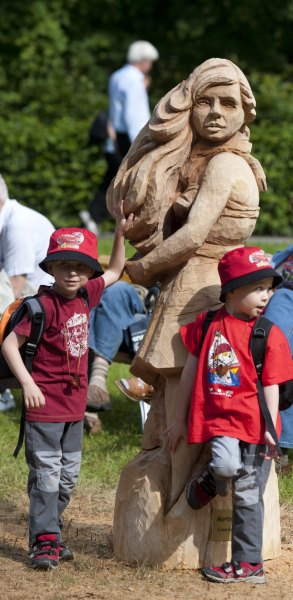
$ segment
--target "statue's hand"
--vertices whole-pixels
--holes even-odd
[[[185,440],[187,433],[187,426],[185,422],[175,419],[170,425],[169,427],[162,432],[161,437],[163,442],[163,446],[172,452],[175,452],[177,447],[180,440],[184,438]]]
[[[125,263],[125,269],[129,276],[132,282],[146,286],[150,283],[143,267],[141,260],[127,260]]]

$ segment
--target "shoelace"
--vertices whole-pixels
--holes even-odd
[[[30,557],[33,558],[37,556],[48,554],[46,555],[55,555],[55,551],[58,547],[58,542],[53,541],[49,540],[44,540],[46,541],[39,542],[34,546],[31,554]],[[46,546],[48,548],[43,548]]]

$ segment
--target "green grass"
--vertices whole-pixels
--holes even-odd
[[[277,244],[273,242],[267,241],[264,242],[256,238],[252,241],[250,240],[247,245],[252,246],[259,247],[261,248],[266,252],[270,254],[274,254],[277,250],[280,250],[286,248],[288,244],[287,242],[284,242]]]
[[[113,242],[113,235],[109,234],[106,235],[101,237],[98,242],[98,252],[100,256],[103,255],[111,255],[112,248]],[[135,249],[130,245],[128,241],[126,241],[125,248],[126,253],[126,257],[129,258],[135,253]]]

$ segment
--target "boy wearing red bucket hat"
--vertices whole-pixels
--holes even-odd
[[[26,316],[3,341],[2,350],[7,362],[22,386],[25,408],[25,444],[26,458],[29,469],[28,488],[30,501],[29,518],[29,538],[31,566],[35,569],[47,570],[57,567],[60,559],[71,560],[74,554],[63,544],[61,536],[62,514],[69,502],[79,474],[84,415],[87,395],[88,331],[90,309],[99,304],[102,291],[118,280],[125,263],[124,234],[132,224],[133,214],[126,219],[123,214],[122,209],[117,217],[114,243],[108,270],[104,274],[98,261],[97,240],[94,234],[85,229],[63,228],[54,232],[51,236],[47,255],[40,264],[40,268],[54,276],[55,281],[52,287],[41,286],[38,295],[45,313],[45,327],[33,363],[33,370],[31,376],[22,361],[19,349],[25,342],[30,332],[31,322]]]
[[[259,406],[257,390],[257,375],[250,349],[250,336],[256,320],[264,312],[272,289],[283,280],[272,267],[266,254],[260,248],[242,247],[226,253],[220,261],[218,267],[221,283],[220,299],[224,304],[214,317],[202,343],[202,328],[207,313],[200,314],[195,321],[181,328],[182,339],[189,353],[182,373],[178,395],[179,400],[174,421],[164,433],[167,447],[174,452],[179,440],[187,434],[188,444],[210,442],[211,459],[202,471],[186,487],[187,500],[191,507],[198,511],[217,495],[227,495],[227,485],[231,480],[233,491],[232,561],[219,567],[205,567],[202,574],[210,581],[226,583],[242,581],[265,583],[262,559],[263,509],[263,491],[268,477],[272,459],[277,455],[276,445],[267,428]],[[262,382],[266,403],[278,433],[280,433],[280,421],[278,413],[278,385],[293,377],[293,366],[290,349],[286,338],[279,328],[273,324],[268,337],[262,373]]]

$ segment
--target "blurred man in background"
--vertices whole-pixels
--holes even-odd
[[[127,54],[127,64],[113,73],[110,78],[109,83],[109,119],[113,129],[113,136],[119,152],[122,157],[126,156],[127,151],[139,132],[149,120],[150,116],[150,109],[146,81],[146,77],[150,72],[153,66],[153,62],[159,58],[158,51],[152,44],[146,41],[136,41],[129,46]]]

